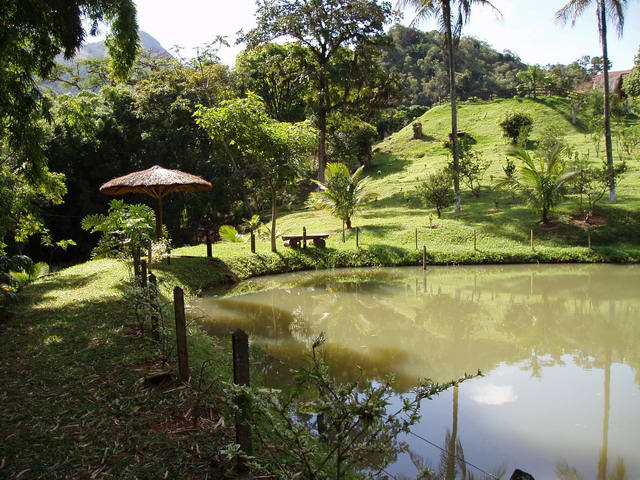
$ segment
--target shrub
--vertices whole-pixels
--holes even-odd
[[[429,176],[416,187],[417,193],[420,198],[427,207],[435,208],[439,219],[440,218],[442,209],[450,205],[454,202],[455,198],[452,186],[452,179],[449,169],[445,169]]]
[[[531,131],[533,124],[533,118],[527,114],[520,112],[508,112],[500,123],[499,125],[503,131],[503,135],[510,140],[513,145],[525,146],[524,145]]]
[[[479,197],[480,193],[481,183],[487,170],[490,166],[491,162],[485,159],[480,153],[472,151],[471,142],[467,140],[467,137],[462,137],[459,143],[459,175],[475,197]],[[448,167],[453,176],[453,161],[450,160]]]
[[[82,221],[82,228],[95,233],[102,233],[102,236],[93,252],[93,256],[97,257],[104,256],[114,256],[121,254],[132,257],[136,256],[140,250],[146,248],[155,235],[155,212],[149,207],[142,204],[127,204],[123,201],[115,199],[110,202],[108,214],[104,215],[100,214],[87,216]]]

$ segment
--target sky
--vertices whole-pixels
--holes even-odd
[[[489,8],[475,6],[470,23],[465,26],[463,34],[470,35],[485,41],[499,51],[512,50],[526,63],[544,65],[556,63],[570,63],[584,55],[601,56],[596,21],[595,6],[588,10],[573,28],[555,22],[554,13],[568,0],[493,0],[493,4],[502,12],[502,18],[498,18]],[[229,65],[235,64],[235,57],[243,46],[234,46],[238,30],[250,30],[254,24],[255,0],[137,0],[139,28],[155,37],[167,50],[176,45],[184,47],[183,55],[190,56],[196,47],[212,41],[216,35],[226,36],[232,46],[221,51],[220,55],[223,62]],[[626,15],[624,37],[620,40],[612,28],[609,34],[609,52],[614,71],[633,68],[634,58],[640,47],[640,0],[630,0]],[[418,28],[429,30],[437,28],[434,22],[418,24]],[[402,23],[409,24],[413,17],[413,12],[406,12]]]

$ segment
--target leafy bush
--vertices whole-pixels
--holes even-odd
[[[583,197],[587,202],[586,216],[588,220],[593,215],[596,205],[600,202],[609,189],[609,169],[605,159],[600,167],[593,166],[589,160],[589,154],[582,155],[576,154],[570,168],[575,173],[570,182],[574,192],[580,196],[580,206],[582,209],[583,201]],[[616,184],[623,176],[627,170],[627,166],[624,161],[614,165],[613,173]]]
[[[87,216],[82,221],[82,228],[95,233],[103,233],[93,253],[94,257],[107,257],[122,254],[131,257],[135,256],[141,249],[146,248],[149,242],[154,238],[155,230],[155,212],[149,207],[142,204],[127,204],[121,200],[115,199],[110,202],[108,215],[99,214]]]
[[[229,385],[225,397],[232,400],[228,405],[232,414],[238,414],[238,403],[251,408],[259,455],[252,464],[255,473],[275,474],[280,478],[330,479],[341,480],[362,478],[362,471],[370,471],[376,479],[383,469],[396,459],[403,447],[398,435],[408,432],[420,419],[421,403],[474,376],[466,375],[458,380],[443,384],[435,383],[427,379],[395,400],[392,377],[376,381],[339,382],[333,379],[319,349],[325,339],[322,335],[313,343],[310,366],[293,372],[292,388],[282,391],[241,387]],[[238,451],[232,444],[228,449],[229,454]]]
[[[492,163],[483,157],[481,153],[472,151],[471,142],[465,137],[459,141],[459,175],[475,197],[480,197],[480,192],[481,184],[485,174]],[[453,177],[453,160],[451,158],[448,167]]]
[[[525,113],[512,111],[507,113],[499,124],[503,131],[503,135],[510,140],[513,145],[517,145],[524,146],[533,126],[533,121],[532,117]]]
[[[427,207],[435,208],[439,219],[442,210],[453,203],[455,198],[452,186],[452,181],[451,174],[449,169],[445,169],[429,176],[416,187],[416,192],[420,198]]]
[[[366,167],[370,166],[372,155],[372,146],[378,135],[376,128],[372,125],[357,118],[342,116],[332,119],[329,135],[329,155],[336,163],[343,163],[349,166],[362,165]]]

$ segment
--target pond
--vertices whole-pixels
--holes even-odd
[[[386,470],[398,478],[416,478],[416,465],[431,465],[432,470],[446,470],[447,451],[455,450],[455,456],[497,476],[518,467],[533,474],[536,479],[640,479],[640,266],[588,265],[509,266],[433,267],[426,272],[414,267],[387,269],[349,269],[270,276],[243,282],[224,297],[218,294],[199,299],[191,307],[211,334],[225,334],[239,327],[245,329],[266,354],[265,382],[274,387],[287,387],[291,368],[303,366],[312,341],[321,331],[327,335],[326,354],[333,376],[347,379],[363,374],[373,381],[393,372],[398,393],[407,391],[423,377],[445,382],[479,370],[484,374],[423,403],[421,423],[412,428],[415,434],[405,438],[411,450]],[[464,478],[463,465],[477,478],[486,478],[481,471],[458,460],[455,473],[441,478]]]

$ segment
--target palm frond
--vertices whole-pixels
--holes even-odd
[[[574,26],[577,20],[591,4],[591,0],[570,0],[566,5],[556,12],[556,20],[560,22],[565,24],[571,21],[572,26]]]

